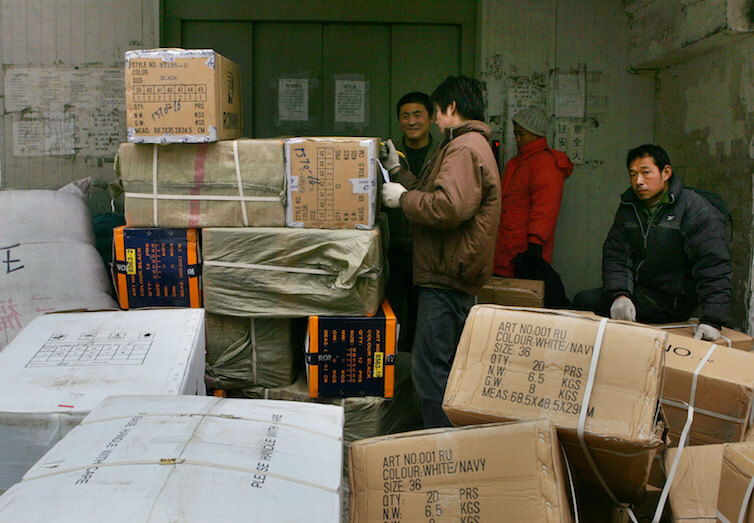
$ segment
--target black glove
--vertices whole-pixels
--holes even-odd
[[[529,242],[526,251],[517,254],[513,259],[512,263],[514,267],[514,274],[516,278],[527,279],[535,279],[542,280],[544,277],[542,267],[543,258],[542,257],[542,245]]]

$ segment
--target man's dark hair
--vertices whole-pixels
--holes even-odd
[[[630,165],[634,160],[645,157],[652,157],[659,170],[662,171],[666,166],[671,166],[669,157],[666,151],[660,146],[652,144],[644,144],[628,151],[626,161],[626,167],[630,169]]]
[[[400,119],[400,110],[403,105],[410,103],[418,103],[424,105],[430,117],[434,114],[434,106],[427,94],[419,91],[413,91],[415,92],[410,92],[402,96],[396,105],[396,114]]]
[[[483,91],[481,82],[473,78],[460,75],[458,76],[450,76],[435,89],[430,97],[432,102],[438,106],[440,110],[444,112],[451,103],[455,101],[457,111],[463,118],[484,121],[485,105]]]

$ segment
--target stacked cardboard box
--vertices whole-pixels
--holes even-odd
[[[694,414],[689,439],[691,445],[742,441],[750,424],[754,399],[754,353],[741,351],[699,340],[677,335],[670,331],[665,360],[665,376],[662,394],[662,404],[672,439],[677,442],[687,418],[688,405],[691,401],[692,387],[695,372],[699,369],[693,402]],[[700,364],[709,352],[709,357],[700,369]]]
[[[618,500],[631,501],[643,496],[654,456],[664,445],[656,407],[659,399],[666,333],[646,326],[592,318],[576,314],[514,309],[491,305],[476,305],[470,312],[463,331],[445,393],[443,408],[452,422],[461,425],[543,417],[550,419],[558,429],[571,465],[581,478],[603,488],[600,477]],[[578,436],[580,426],[583,431],[583,439]],[[587,389],[592,393],[588,400],[585,395]]]
[[[343,411],[340,407],[300,403],[157,395],[153,396],[114,396],[105,400],[25,475],[23,480],[0,498],[0,511],[4,520],[34,522],[63,521],[93,522],[110,521],[301,521],[330,523],[339,521],[340,514]]]
[[[548,420],[533,421],[451,429],[434,429],[356,441],[351,447],[349,458],[350,480],[350,518],[351,522],[368,521],[487,521],[570,522],[572,518],[567,495],[568,479],[563,465],[556,431]]]
[[[754,485],[754,444],[747,442],[746,443],[728,444],[724,447],[722,465],[717,500],[717,519],[724,522],[730,521],[734,522],[751,521],[754,513],[752,494],[752,485]]]
[[[721,337],[713,342],[719,345],[745,351],[750,351],[754,350],[754,338],[742,332],[725,327],[721,327]],[[695,333],[695,329],[698,322],[695,318],[691,318],[686,322],[658,325],[658,327],[673,334],[689,338],[693,338]]]
[[[19,479],[33,463],[74,426],[105,397],[112,394],[154,393],[178,395],[205,394],[204,375],[204,311],[200,309],[173,309],[167,310],[72,313],[46,315],[35,318],[0,354],[0,381],[7,386],[0,400],[0,488],[6,488]]]
[[[674,478],[669,491],[669,500],[674,520],[681,522],[693,522],[714,521],[716,517],[717,501],[723,457],[724,445],[698,445],[684,448],[678,463]],[[669,470],[676,457],[677,449],[668,449],[665,454],[666,469]]]
[[[478,295],[478,303],[483,304],[494,304],[508,306],[531,307],[543,307],[544,303],[544,282],[539,280],[529,280],[510,278],[493,277],[492,276],[488,282],[480,291]]]

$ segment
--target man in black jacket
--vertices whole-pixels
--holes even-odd
[[[694,334],[696,339],[715,340],[720,337],[720,328],[729,318],[732,272],[725,218],[706,198],[683,186],[682,180],[673,173],[667,153],[660,146],[647,144],[628,151],[627,160],[631,188],[624,192],[612,227],[603,246],[603,288],[578,292],[574,300],[574,307],[617,319],[650,323],[665,323],[687,320],[698,307],[699,321]]]

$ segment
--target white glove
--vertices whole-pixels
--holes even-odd
[[[399,167],[400,167],[400,162],[398,153],[391,139],[387,139],[380,147],[380,152],[379,156],[380,160],[387,171],[390,172]]]
[[[636,321],[636,309],[631,299],[626,296],[620,296],[614,300],[610,309],[610,315],[611,319],[630,321]]]
[[[396,208],[400,207],[400,198],[403,193],[407,192],[407,189],[399,183],[392,182],[382,184],[382,198],[384,206],[391,208]]]
[[[721,334],[720,330],[708,324],[704,323],[699,323],[695,329],[694,339],[700,339],[710,341],[715,341],[720,338]]]

